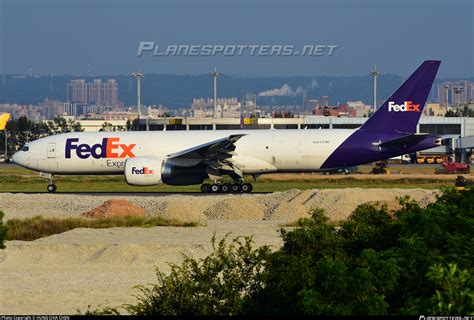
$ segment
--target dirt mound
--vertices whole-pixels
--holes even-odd
[[[246,220],[253,221],[262,220],[264,216],[265,209],[264,205],[254,200],[254,198],[248,197],[242,197],[237,198],[228,198],[218,202],[208,208],[204,211],[204,215],[210,220]]]
[[[94,218],[102,218],[122,216],[146,216],[146,210],[126,200],[116,199],[112,199],[108,200],[101,205],[89,211],[82,214],[84,216]]]

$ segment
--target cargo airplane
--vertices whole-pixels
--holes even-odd
[[[55,192],[54,175],[105,175],[116,174],[123,175],[128,184],[138,186],[148,186],[160,184],[179,185],[201,184],[201,191],[206,193],[229,192],[252,192],[252,185],[244,180],[245,175],[257,176],[265,173],[286,172],[309,172],[322,171],[359,165],[390,158],[434,147],[440,144],[440,138],[434,135],[416,132],[417,125],[441,61],[425,61],[363,125],[356,129],[285,130],[183,131],[67,133],[50,136],[25,144],[13,157],[14,162],[29,169],[37,171],[49,178],[48,192]],[[221,183],[223,176],[229,176],[234,183]],[[213,183],[202,183],[209,177]]]

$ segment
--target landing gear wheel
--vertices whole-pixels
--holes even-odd
[[[236,184],[232,184],[231,189],[232,193],[238,193],[242,191],[241,186],[241,184],[235,183]]]
[[[223,183],[225,184],[222,184],[221,189],[222,193],[229,193],[233,190],[230,188],[232,188],[231,184],[227,183]]]
[[[201,192],[204,193],[210,193],[211,191],[211,184],[205,183],[207,184],[202,184],[201,187]]]
[[[211,192],[213,193],[217,193],[221,192],[221,185],[217,184],[212,184],[211,187]]]
[[[253,188],[253,186],[249,183],[245,183],[241,185],[241,188],[242,192],[247,193],[248,193],[252,192]]]
[[[47,187],[48,192],[53,193],[57,190],[57,188],[55,184],[49,184]]]

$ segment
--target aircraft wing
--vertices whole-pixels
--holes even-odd
[[[211,179],[215,179],[222,176],[223,173],[242,178],[243,176],[241,169],[237,167],[237,165],[230,160],[234,154],[234,150],[236,149],[235,142],[246,134],[235,134],[227,137],[212,141],[187,149],[168,155],[168,161],[185,166],[191,166],[200,163],[206,164],[206,172]]]
[[[234,149],[236,148],[234,143],[246,134],[235,134],[237,135],[232,135],[187,149],[168,155],[168,159],[190,159],[213,160],[226,159],[232,157]]]
[[[431,134],[412,134],[384,142],[379,145],[379,150],[385,152],[389,152],[394,151],[398,149],[403,149],[408,147],[421,141]]]

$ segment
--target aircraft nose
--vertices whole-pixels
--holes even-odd
[[[27,165],[26,161],[26,157],[24,153],[25,152],[19,151],[14,154],[13,154],[12,158],[13,162],[17,164],[22,166],[26,166]]]
[[[13,153],[12,159],[14,163],[20,164],[20,162],[18,153],[17,151],[14,155]]]

